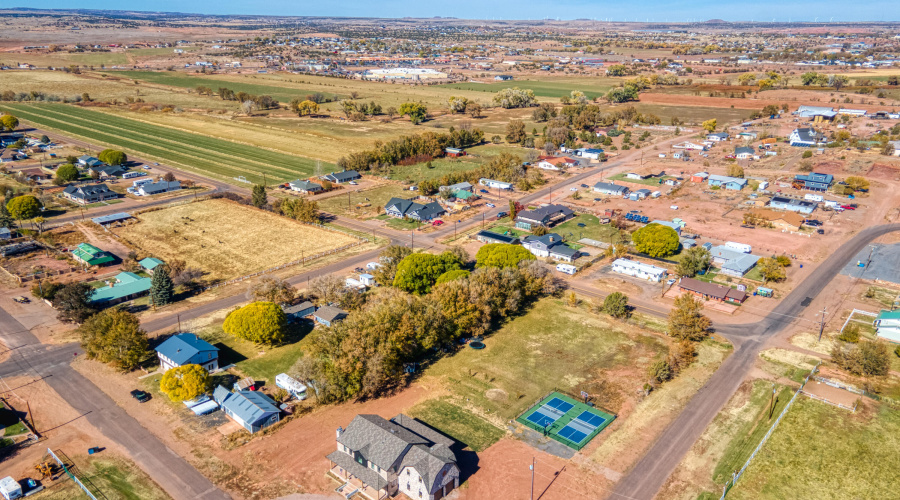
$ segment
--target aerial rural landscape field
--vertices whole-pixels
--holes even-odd
[[[632,6],[583,5],[526,3],[507,14],[472,5],[463,20],[443,6],[342,3],[304,6],[179,5],[198,14],[167,13],[139,1],[127,12],[80,0],[66,9],[47,3],[0,9],[0,458],[2,498],[372,500],[399,499],[883,499],[895,497],[900,403],[900,21],[866,6],[839,17],[846,8],[827,0],[812,17],[794,5],[675,7],[646,1],[657,18],[635,19]]]

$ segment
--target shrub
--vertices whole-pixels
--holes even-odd
[[[838,337],[839,340],[846,342],[852,343],[856,343],[860,340],[860,335],[859,326],[855,324],[850,324],[842,331]]]
[[[668,362],[664,360],[657,360],[648,367],[648,375],[652,382],[661,383],[667,381],[672,377],[672,370]]]
[[[163,393],[167,394],[170,399],[177,402],[193,399],[205,393],[209,388],[211,381],[209,374],[202,366],[195,364],[189,364],[173,368],[165,372],[161,380],[160,389]]]

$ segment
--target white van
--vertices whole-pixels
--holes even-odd
[[[577,271],[577,269],[575,266],[568,264],[561,263],[556,266],[557,271],[559,271],[570,275],[574,275]]]
[[[292,377],[291,377],[285,373],[281,373],[276,376],[275,383],[277,387],[284,389],[299,400],[305,400],[307,397],[307,387]]]

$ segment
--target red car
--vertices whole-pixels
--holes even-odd
[[[439,226],[444,224],[445,223],[441,220],[434,220],[432,223],[433,226]]]
[[[842,208],[846,210],[855,210],[856,208],[855,206],[851,205],[841,205],[841,209]]]

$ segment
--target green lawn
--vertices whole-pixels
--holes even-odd
[[[600,224],[598,217],[591,215],[583,214],[575,217],[567,221],[552,228],[551,231],[556,233],[565,238],[568,242],[573,243],[583,238],[588,238],[603,242],[610,242],[611,238],[615,238],[619,233],[617,229],[608,224]],[[579,227],[578,224],[584,224],[586,227]]]
[[[393,217],[384,214],[377,217],[377,219],[386,221],[386,225],[392,229],[404,231],[413,230],[427,225],[411,219],[405,219]]]
[[[900,412],[891,409],[886,405],[876,405],[874,411],[864,408],[854,413],[798,395],[798,399],[769,440],[728,495],[729,500],[752,499],[756,500],[777,499],[884,499],[897,497],[897,458],[900,454]]]
[[[108,74],[154,83],[190,89],[194,89],[198,86],[210,87],[215,91],[221,87],[227,88],[236,92],[244,92],[255,95],[268,95],[283,103],[288,103],[294,98],[302,98],[317,91],[314,87],[302,88],[273,85],[218,79],[209,77],[178,72],[132,71],[115,71]],[[336,95],[339,99],[347,97],[339,94],[327,93],[330,97]]]
[[[288,341],[284,346],[273,347],[259,346],[253,343],[239,339],[225,333],[220,326],[210,327],[200,333],[201,337],[208,342],[220,348],[220,366],[225,366],[233,362],[237,369],[256,380],[260,381],[264,380],[273,385],[276,374],[288,371],[291,367],[302,354],[302,340],[311,329],[309,322],[289,326]]]
[[[252,146],[142,122],[119,116],[111,115],[72,105],[60,104],[43,104],[37,105],[4,103],[0,108],[36,125],[84,138],[188,170],[198,172],[228,181],[234,181],[235,177],[242,176],[253,182],[263,182],[264,178],[269,182],[283,182],[311,175],[316,167],[316,160],[272,151]],[[334,168],[332,164],[323,162],[321,167],[327,169]]]
[[[639,365],[640,379],[644,378],[644,367],[653,359],[666,354],[667,348],[663,341],[633,325],[627,326],[588,312],[583,308],[570,308],[557,299],[549,298],[538,301],[526,314],[511,320],[485,339],[486,348],[482,350],[465,348],[453,356],[444,357],[428,368],[423,377],[436,379],[450,394],[441,401],[467,409],[503,429],[507,421],[512,420],[552,390],[577,394],[580,389],[599,394],[605,371],[625,371]],[[608,410],[617,411],[615,398],[605,399],[601,396],[595,403]],[[616,385],[638,382],[618,373],[607,382]]]
[[[494,425],[464,409],[442,400],[427,400],[415,406],[408,411],[409,415],[422,421],[445,434],[476,452],[481,452],[504,436],[504,431]]]

